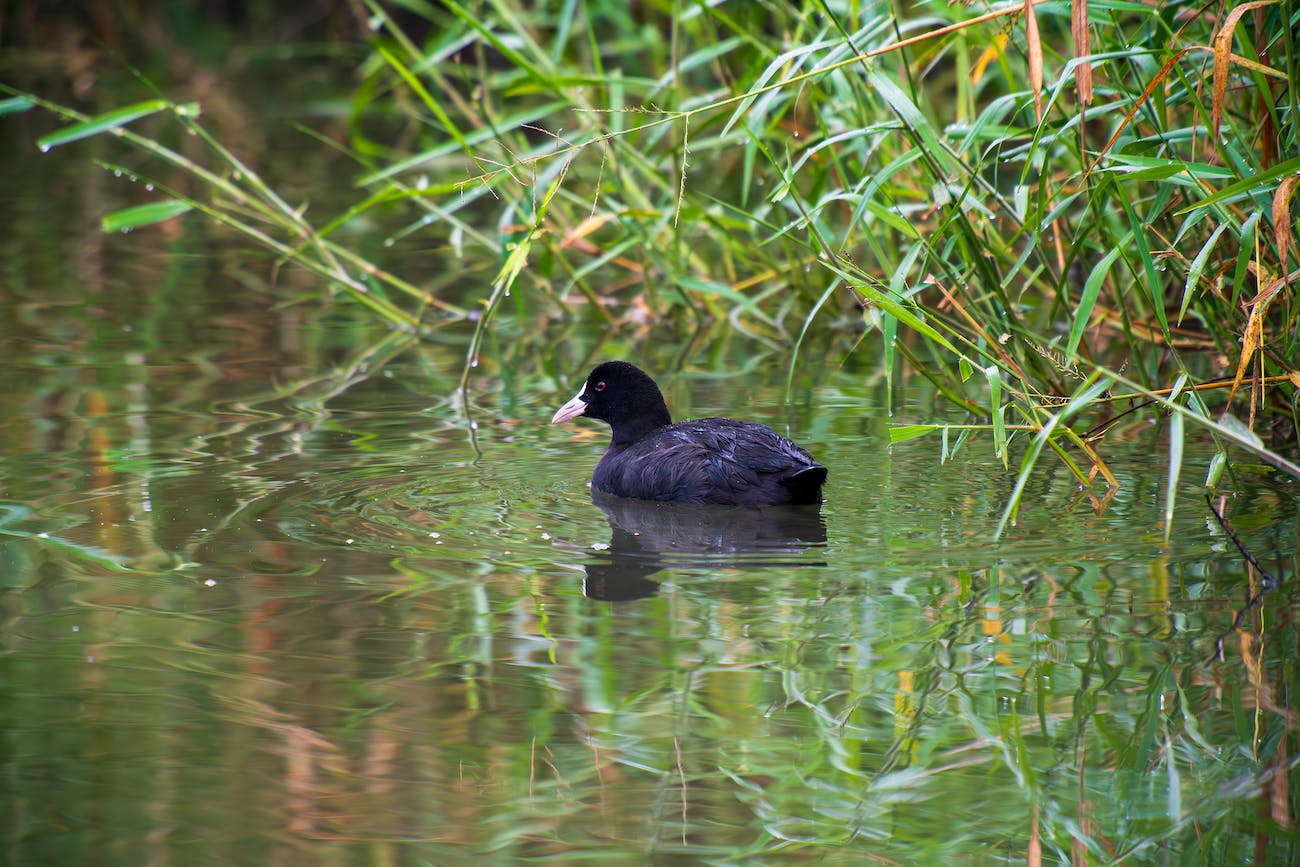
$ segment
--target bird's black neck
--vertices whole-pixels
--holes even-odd
[[[672,423],[667,406],[661,403],[653,412],[639,413],[636,418],[623,420],[616,424],[611,425],[612,435],[612,446],[619,447],[625,447],[644,438],[655,431]]]

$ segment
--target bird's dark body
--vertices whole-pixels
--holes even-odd
[[[616,495],[650,500],[731,505],[774,505],[819,503],[826,469],[795,443],[763,425],[724,418],[707,418],[666,425],[627,445],[612,444],[596,467],[591,481],[594,488]]]
[[[556,413],[553,423],[584,415],[610,423],[613,440],[593,472],[592,488],[621,497],[687,503],[751,506],[820,504],[827,470],[794,442],[761,424],[724,418],[709,418],[672,423],[661,393],[649,375],[625,362],[606,362],[594,369],[582,391]]]

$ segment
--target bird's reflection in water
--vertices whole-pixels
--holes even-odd
[[[665,568],[714,569],[784,566],[822,566],[826,563],[786,557],[826,543],[827,535],[819,506],[730,507],[637,500],[593,491],[592,501],[605,512],[612,531],[609,549],[592,553],[585,567],[584,593],[590,598],[618,602],[654,595],[659,585],[649,577]]]

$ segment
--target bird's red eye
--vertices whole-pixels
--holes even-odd
[[[594,390],[598,391],[602,391],[606,388],[606,384],[603,380],[594,384]]]

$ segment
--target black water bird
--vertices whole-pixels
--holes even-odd
[[[820,504],[827,470],[791,440],[762,425],[725,418],[709,418],[673,423],[659,387],[646,373],[628,362],[613,361],[600,364],[592,371],[579,393],[556,412],[551,424],[568,421],[582,415],[609,423],[613,440],[592,475],[592,488],[622,497],[677,502],[751,506]]]

